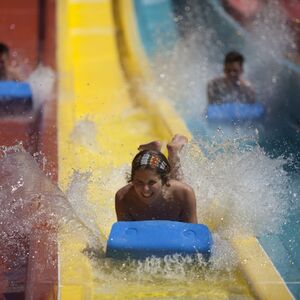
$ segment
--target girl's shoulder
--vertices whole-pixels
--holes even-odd
[[[184,182],[172,179],[173,180],[169,180],[169,188],[175,192],[182,192],[182,193],[191,191],[192,190],[193,190],[191,186],[188,184]]]
[[[121,188],[116,192],[116,198],[123,198],[130,192],[132,188],[132,184],[130,183]]]

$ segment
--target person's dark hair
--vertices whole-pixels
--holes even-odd
[[[155,171],[160,177],[164,185],[165,184],[167,183],[169,179],[169,175],[171,168],[168,160],[164,154],[158,151],[152,150],[143,150],[138,153],[134,158],[132,162],[131,174],[129,178],[128,182],[132,182],[134,177],[135,171],[142,169],[147,169]]]
[[[238,52],[234,51],[230,51],[232,52],[227,53],[224,60],[224,64],[226,64],[236,62],[240,63],[240,65],[243,65],[244,61],[245,61],[244,56]]]
[[[3,43],[0,43],[0,54],[9,54],[9,49],[7,45]]]

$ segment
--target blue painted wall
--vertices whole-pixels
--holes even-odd
[[[168,51],[172,49],[178,38],[177,30],[176,29],[176,25],[173,20],[172,4],[170,0],[134,0],[135,9],[137,13],[136,14],[140,35],[143,44],[146,52],[151,58],[159,51]]]

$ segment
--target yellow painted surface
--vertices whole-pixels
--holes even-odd
[[[266,300],[273,299],[293,299],[293,297],[287,288],[279,273],[277,271],[269,258],[255,237],[239,237],[232,241],[233,246],[239,257],[240,264],[240,268],[246,279],[250,284],[255,294],[260,299]]]
[[[139,144],[156,139],[167,141],[173,133],[180,132],[191,137],[183,122],[165,100],[158,98],[159,105],[153,106],[138,87],[129,83],[126,79],[141,77],[145,80],[151,80],[150,74],[136,40],[132,39],[133,34],[137,38],[130,0],[113,1],[103,0],[62,0],[57,2],[58,46],[59,95],[58,114],[59,182],[63,190],[67,189],[70,183],[70,178],[74,171],[91,172],[91,181],[86,195],[90,202],[100,207],[110,199],[107,214],[114,214],[113,194],[117,190],[106,190],[99,186],[100,181],[111,176],[113,170],[125,164],[129,164]],[[196,295],[209,299],[234,299],[240,295],[247,299],[253,299],[242,277],[235,274],[234,278],[221,280],[220,282],[195,282],[187,293],[185,284],[181,285],[168,284],[159,282],[143,284],[131,282],[106,282],[108,291],[103,289],[103,282],[95,278],[95,271],[90,260],[82,252],[86,245],[78,236],[76,230],[66,227],[60,234],[59,250],[60,272],[60,299],[134,299],[139,298],[143,299],[171,297],[176,295],[182,299]],[[117,21],[124,30],[123,34],[127,43],[127,55],[121,58],[127,72],[125,76],[121,67],[119,55],[120,51],[116,36],[116,27],[113,15],[113,3],[117,5],[118,13],[124,15]],[[97,224],[102,224],[100,231],[105,238],[108,234],[114,218],[108,218],[108,222],[103,223],[102,215],[97,215]],[[242,245],[238,251],[241,257],[246,254]],[[135,95],[135,102],[130,98]],[[251,281],[253,277],[245,277]],[[131,33],[129,37],[128,27]]]
[[[71,1],[63,0],[57,2],[58,46],[57,56],[59,69],[58,139],[59,155],[59,184],[65,191],[70,183],[70,177],[75,170],[82,172],[90,171],[92,175],[88,193],[88,199],[101,207],[101,201],[113,199],[113,195],[116,190],[104,191],[97,186],[97,182],[110,174],[111,169],[130,162],[137,149],[138,145],[155,139],[163,140],[170,137],[164,136],[153,127],[153,119],[149,117],[146,110],[134,105],[130,98],[128,84],[120,67],[119,55],[115,36],[116,30],[113,18],[111,1]],[[72,228],[65,228],[65,232],[61,232],[59,256],[60,264],[60,293],[62,299],[91,299],[95,296],[94,291],[93,269],[89,260],[82,252],[86,245],[78,237],[76,232],[72,232]],[[100,231],[107,236],[112,224],[108,222]],[[113,213],[114,207],[113,200],[110,208]]]

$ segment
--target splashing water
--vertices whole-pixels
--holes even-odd
[[[283,159],[271,159],[265,155],[261,148],[257,147],[253,148],[252,151],[240,149],[233,141],[227,143],[212,145],[206,145],[207,150],[210,154],[210,159],[203,159],[198,155],[193,155],[193,148],[190,146],[185,148],[182,157],[182,165],[185,179],[195,190],[198,201],[198,217],[213,228],[224,237],[229,238],[237,234],[260,235],[266,232],[278,232],[285,219],[288,212],[287,189],[288,178],[286,172],[282,169],[285,162]]]
[[[226,49],[228,42],[225,37],[219,37],[215,26],[207,26],[202,15],[210,12],[203,12],[203,6],[195,1],[187,1],[186,9],[177,21],[183,34],[172,51],[166,54],[158,50],[152,64],[156,80],[156,89],[151,93],[165,96],[171,101],[184,118],[198,118],[202,116],[207,103],[206,85],[209,80],[223,74],[223,60],[225,52],[232,50],[239,50],[245,57],[245,78],[250,80],[256,89],[258,100],[266,104],[268,110],[274,109],[282,99],[283,95],[279,93],[286,79],[282,71],[284,67],[276,61],[286,56],[289,49],[295,47],[292,34],[287,24],[285,15],[276,1],[269,2],[248,29],[249,34],[245,38],[244,46],[236,39],[237,49]]]
[[[95,235],[91,229],[81,220],[70,204],[66,197],[54,183],[48,178],[44,174],[33,157],[25,152],[23,148],[19,146],[13,147],[2,147],[0,155],[0,221],[0,251],[1,255],[0,260],[0,276],[5,272],[14,278],[20,278],[19,272],[24,272],[24,267],[28,258],[30,241],[34,236],[42,233],[43,235],[48,234],[51,239],[49,243],[56,243],[57,236],[55,234],[58,228],[67,224],[86,240],[89,235]]]
[[[153,63],[153,68],[156,80],[156,88],[151,91],[154,99],[166,96],[173,104],[176,108],[184,117],[191,118],[201,116],[206,107],[206,85],[207,81],[215,76],[218,72],[219,66],[211,63],[207,54],[210,51],[204,46],[203,42],[210,33],[203,31],[206,35],[200,35],[193,33],[178,42],[173,52],[167,57],[162,55],[158,55]]]
[[[218,248],[214,250],[214,255],[209,262],[204,261],[201,255],[197,255],[193,257],[179,255],[181,254],[168,255],[162,258],[154,257],[149,257],[144,260],[125,260],[120,261],[108,259],[95,261],[97,268],[98,279],[103,280],[103,276],[109,274],[116,278],[123,277],[125,272],[128,280],[151,281],[163,279],[164,280],[193,280],[203,276],[209,278],[207,273],[216,271],[220,273],[225,272],[230,272],[235,267],[237,262],[230,247],[226,242],[215,235],[214,239]],[[221,261],[217,251],[225,252],[228,258],[226,262],[223,260]]]
[[[283,99],[277,99],[276,95],[280,92],[285,83],[284,66],[277,63],[277,61],[287,56],[288,52],[292,49],[296,47],[295,44],[293,34],[288,26],[286,14],[282,10],[281,6],[276,0],[268,3],[264,8],[257,16],[254,22],[250,25],[248,29],[251,35],[251,40],[245,47],[244,51],[248,64],[247,75],[253,82],[259,93],[259,100],[265,103],[270,109],[274,109],[277,104],[276,102]]]
[[[243,234],[260,235],[266,232],[278,232],[284,221],[289,209],[286,194],[288,194],[288,176],[283,169],[287,161],[281,158],[271,160],[258,144],[259,124],[252,128],[247,126],[233,128],[228,136],[224,136],[227,129],[222,125],[218,128],[208,130],[210,135],[209,140],[203,133],[203,128],[207,127],[204,112],[207,105],[206,86],[209,80],[223,73],[223,59],[226,40],[220,40],[216,28],[205,23],[202,4],[192,1],[187,1],[186,10],[181,12],[181,18],[176,18],[183,33],[172,53],[165,55],[159,51],[152,63],[157,86],[153,93],[165,95],[173,104],[188,123],[198,120],[199,129],[193,125],[193,132],[197,138],[196,145],[202,149],[206,157],[194,152],[194,147],[187,147],[182,158],[182,162],[185,179],[195,190],[197,195],[199,220],[203,220],[209,224],[223,237],[231,237],[235,234]],[[277,106],[276,101],[280,101],[278,94],[284,82],[281,76],[282,66],[274,61],[283,57],[293,42],[293,38],[286,23],[285,17],[276,1],[271,1],[264,9],[248,29],[250,33],[244,45],[237,45],[239,50],[245,55],[246,63],[245,77],[251,79],[258,92],[258,100],[266,104],[269,111]]]
[[[85,147],[91,151],[95,152],[99,152],[100,151],[99,146],[96,139],[97,135],[97,130],[94,123],[91,121],[87,120],[83,120],[76,123],[73,130],[71,134],[71,140],[75,143],[76,143]]]
[[[55,79],[55,74],[53,70],[51,68],[43,66],[41,63],[30,75],[27,80],[30,85],[32,90],[34,107],[35,109],[39,109],[44,103],[44,102],[53,98],[54,87]]]
[[[213,256],[209,263],[203,261],[202,256],[192,258],[176,254],[171,256],[165,256],[164,258],[150,257],[144,260],[133,260],[121,261],[103,258],[98,255],[97,259],[93,260],[94,273],[97,286],[97,294],[101,295],[101,299],[136,299],[143,298],[147,295],[154,299],[179,299],[186,299],[186,297],[203,297],[206,299],[216,299],[216,295],[221,294],[229,290],[229,294],[245,295],[249,293],[241,281],[236,276],[234,270],[237,264],[237,261],[231,248],[227,242],[214,235],[214,239],[216,248]]]

